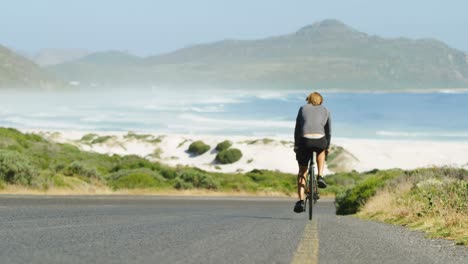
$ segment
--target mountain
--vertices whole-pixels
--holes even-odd
[[[256,40],[227,40],[184,48],[171,53],[143,58],[121,53],[101,54],[93,54],[92,57],[104,56],[109,63],[105,63],[85,57],[79,60],[49,67],[50,70],[65,80],[104,85],[190,85],[234,87],[281,88],[307,88],[311,86],[321,88],[380,90],[388,89],[468,88],[468,55],[439,41],[431,39],[420,39],[416,40],[405,38],[387,39],[360,32],[336,20],[325,20],[302,28],[291,34]]]
[[[81,49],[43,49],[36,54],[30,57],[34,62],[41,66],[47,66],[59,64],[71,61],[80,59],[91,53],[89,51]]]
[[[0,45],[0,88],[30,88],[35,89],[40,88],[49,89],[61,86],[63,83],[54,78],[52,74],[46,72],[33,62],[3,46]]]
[[[79,83],[86,85],[93,85],[98,84],[102,86],[129,85],[144,83],[151,79],[151,75],[145,76],[145,72],[151,72],[151,69],[143,65],[143,59],[123,51],[109,51],[105,52],[100,52],[92,53],[78,60],[53,66],[46,67],[48,70],[65,81]]]

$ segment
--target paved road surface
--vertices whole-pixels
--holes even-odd
[[[468,251],[466,247],[454,246],[452,242],[425,239],[421,233],[394,226],[334,215],[334,207],[332,201],[320,201],[317,207],[316,221],[308,221],[305,214],[292,213],[293,200],[288,199],[258,198],[205,198],[171,197],[36,197],[0,196],[0,263],[199,263],[303,263],[304,258],[312,263],[333,263],[445,263],[468,263]]]

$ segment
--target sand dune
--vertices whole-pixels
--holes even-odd
[[[136,133],[131,135],[126,132],[109,132],[95,133],[96,142],[87,142],[81,139],[89,132],[71,131],[64,131],[54,132],[37,130],[28,132],[39,133],[52,140],[57,142],[73,144],[86,151],[94,151],[99,153],[124,155],[133,154],[174,166],[179,165],[185,165],[197,167],[208,171],[229,172],[245,172],[255,169],[265,169],[293,173],[297,173],[297,165],[293,148],[292,138],[260,138],[240,136],[183,135],[166,135],[158,134],[144,135]],[[375,140],[365,139],[333,138],[333,144],[343,147],[349,154],[335,161],[341,163],[339,167],[349,170],[366,171],[374,169],[386,169],[393,168],[410,169],[434,166],[451,166],[468,168],[468,142],[416,141]],[[238,148],[243,154],[242,158],[236,163],[225,165],[218,164],[214,161],[217,153],[214,149],[218,143],[229,139],[233,144],[232,148]],[[196,157],[187,152],[189,145],[195,140],[202,140],[212,148],[208,152]],[[325,173],[332,173],[332,169],[327,168]]]

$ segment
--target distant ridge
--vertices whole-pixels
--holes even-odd
[[[0,46],[0,88],[10,88],[51,89],[63,86],[63,83],[54,78],[52,74],[48,73],[33,62],[20,55],[1,45]]]
[[[359,89],[370,90],[438,89],[468,88],[468,55],[461,51],[451,48],[442,42],[431,39],[412,39],[404,38],[388,39],[366,34],[350,27],[337,20],[329,19],[306,26],[291,34],[255,40],[225,40],[213,43],[193,46],[162,55],[140,58],[124,52],[96,53],[78,60],[49,67],[47,68],[65,81],[78,81],[84,85],[92,83],[103,86],[128,85],[166,85],[183,86],[244,87],[288,89],[313,87],[355,90]]]
[[[44,49],[40,51],[36,54],[28,57],[36,63],[41,66],[47,66],[59,64],[71,61],[80,59],[84,57],[90,53],[89,51],[81,49],[54,49],[48,48],[50,49]]]

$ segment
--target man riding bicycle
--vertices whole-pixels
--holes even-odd
[[[295,140],[294,149],[298,163],[299,169],[297,181],[299,201],[295,203],[294,212],[299,213],[305,210],[304,198],[305,178],[307,174],[308,164],[313,156],[313,152],[317,152],[316,159],[318,169],[317,182],[319,188],[326,188],[327,185],[322,176],[326,157],[330,145],[331,133],[331,122],[330,113],[326,107],[322,106],[323,98],[317,91],[309,95],[306,99],[308,103],[300,107],[296,120],[295,133]]]

